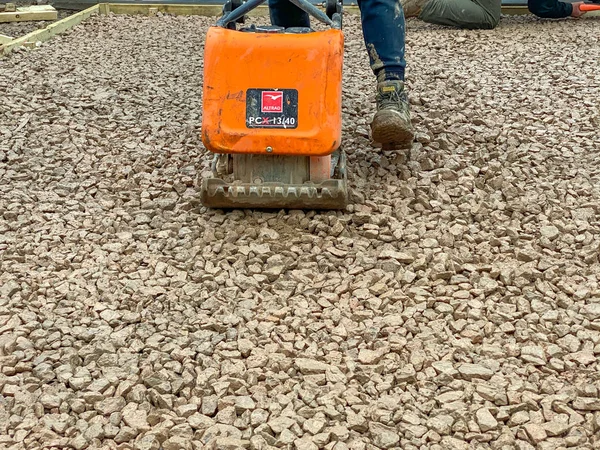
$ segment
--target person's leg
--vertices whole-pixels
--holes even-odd
[[[424,4],[418,18],[426,22],[436,24],[468,29],[491,29],[496,27],[500,21],[501,0],[429,0]]]
[[[377,111],[371,124],[372,136],[375,142],[382,144],[384,148],[394,148],[405,147],[413,141],[413,132],[411,124],[408,100],[404,82],[406,64],[405,59],[405,24],[403,10],[400,0],[357,0],[360,9],[364,40],[368,52],[371,68],[377,79]]]
[[[478,4],[484,9],[487,14],[488,18],[488,23],[490,26],[490,28],[495,28],[499,24],[501,16],[502,4],[502,0],[472,0]]]
[[[405,52],[405,22],[402,8],[399,0],[357,0],[360,10],[364,41],[368,52],[372,69],[378,80],[393,79],[404,80],[404,75],[406,63],[404,58]]]
[[[292,27],[310,27],[310,19],[307,13],[296,6],[288,0],[268,0],[269,11],[270,13],[271,24],[275,26],[279,26],[287,28]]]

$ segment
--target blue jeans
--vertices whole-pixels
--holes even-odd
[[[404,80],[404,76],[406,64],[405,59],[405,22],[403,8],[399,0],[358,0],[361,16],[363,35],[370,61],[371,68],[379,81],[390,80]],[[286,27],[310,27],[309,15],[297,7],[288,0],[268,0],[272,25]]]

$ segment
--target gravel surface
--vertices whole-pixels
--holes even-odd
[[[98,17],[35,50],[18,52],[0,62],[0,222],[0,448],[23,448],[218,449],[514,449],[598,448],[600,424],[600,291],[599,287],[600,203],[600,77],[594,62],[600,59],[598,20],[543,22],[529,18],[508,19],[494,31],[441,30],[412,21],[408,27],[409,82],[419,140],[408,154],[384,153],[370,146],[367,133],[375,92],[356,16],[346,18],[347,52],[344,86],[345,149],[349,154],[353,203],[347,213],[207,211],[198,204],[195,182],[210,160],[200,141],[203,36],[210,18]]]

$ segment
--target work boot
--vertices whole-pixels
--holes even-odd
[[[384,149],[392,149],[409,148],[414,138],[414,134],[410,118],[410,112],[408,100],[405,89],[404,82],[397,80],[378,82],[376,99],[377,105],[377,111],[371,124],[372,137],[375,142],[381,144]]]
[[[428,0],[400,0],[403,7],[405,18],[414,17],[418,17]]]

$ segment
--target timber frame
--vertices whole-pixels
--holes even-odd
[[[202,4],[146,4],[100,3],[47,26],[46,28],[34,31],[24,36],[9,40],[5,35],[0,42],[0,57],[8,54],[21,47],[34,48],[40,43],[49,40],[54,36],[63,33],[95,15],[121,14],[128,15],[140,14],[147,15],[155,15],[159,12],[164,14],[179,15],[194,15],[215,17],[221,15],[223,4],[210,5]],[[528,14],[528,9],[524,6],[502,6],[502,14],[515,15]],[[264,16],[268,14],[268,7],[260,6],[247,15],[252,16]],[[343,11],[356,15],[359,11],[357,6],[345,6]],[[592,12],[586,15],[599,15]]]
[[[14,11],[5,9],[4,11],[0,12],[0,23],[6,23],[28,21],[51,21],[56,20],[58,14],[56,9],[49,5],[33,5],[25,7],[15,7]]]

